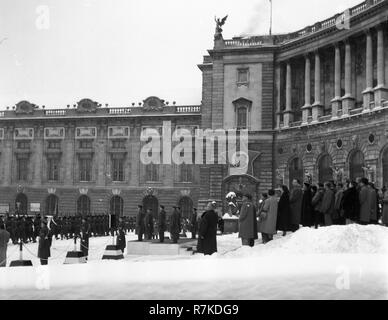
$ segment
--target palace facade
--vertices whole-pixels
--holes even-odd
[[[368,0],[335,16],[293,33],[279,35],[224,39],[221,28],[217,28],[213,46],[199,66],[203,76],[202,104],[198,106],[182,106],[170,105],[156,97],[150,97],[138,106],[113,108],[85,99],[71,107],[56,110],[39,107],[25,101],[0,113],[0,210],[13,212],[17,208],[28,213],[101,214],[134,215],[139,203],[158,211],[158,205],[163,204],[171,211],[171,206],[180,205],[186,217],[194,205],[201,211],[210,199],[225,207],[225,195],[232,190],[239,195],[250,191],[257,203],[261,193],[283,184],[290,185],[293,179],[308,180],[314,183],[366,176],[379,187],[388,184],[388,0]],[[155,164],[145,165],[140,161],[141,133],[146,127],[162,128],[164,122],[171,122],[172,128],[249,130],[249,166],[246,174],[235,176],[228,165],[177,165]]]

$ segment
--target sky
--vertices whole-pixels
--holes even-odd
[[[0,110],[16,105],[19,101],[27,100],[40,106],[44,105],[48,108],[65,108],[68,104],[72,105],[84,98],[89,98],[104,105],[108,104],[113,107],[126,107],[144,100],[150,96],[157,96],[169,102],[175,101],[179,105],[195,105],[201,103],[202,81],[201,73],[197,66],[212,47],[215,27],[214,17],[229,15],[223,34],[225,39],[243,35],[269,34],[270,0],[50,0],[0,0]],[[293,32],[359,4],[362,0],[339,0],[335,1],[315,0],[273,0],[273,33]]]

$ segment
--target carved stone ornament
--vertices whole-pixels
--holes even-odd
[[[165,105],[165,101],[157,97],[150,97],[143,101],[143,110],[146,112],[162,112]]]
[[[22,101],[17,104],[16,103],[16,108],[15,113],[18,114],[33,114],[34,112],[38,107],[34,104],[31,103],[27,101]]]
[[[98,103],[93,101],[89,99],[83,99],[77,103],[77,112],[82,113],[94,113],[96,112],[98,107],[99,107]]]

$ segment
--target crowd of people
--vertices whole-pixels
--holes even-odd
[[[279,231],[283,232],[283,237],[289,232],[296,232],[301,226],[316,228],[335,225],[343,225],[355,223],[362,225],[377,224],[388,226],[388,191],[385,187],[379,190],[365,178],[361,178],[356,181],[348,181],[344,184],[340,183],[336,184],[332,181],[315,186],[308,183],[301,184],[297,179],[293,180],[291,192],[287,186],[282,186],[279,195],[274,189],[263,195],[258,210],[252,203],[252,196],[248,194],[243,196],[243,203],[240,211],[239,224],[240,231],[239,235],[242,240],[243,245],[253,246],[260,232],[264,244],[272,240],[274,235]]]

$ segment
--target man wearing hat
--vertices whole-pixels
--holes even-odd
[[[256,209],[252,202],[252,196],[249,194],[245,194],[243,197],[243,204],[241,208],[240,216],[239,221],[240,222],[239,229],[240,229],[239,236],[242,240],[243,246],[248,246],[253,247],[256,239],[258,239],[257,218],[256,213]]]
[[[164,241],[164,236],[166,229],[166,213],[165,208],[162,204],[160,207],[160,210],[158,218],[158,226],[160,243],[163,243]]]
[[[173,208],[174,210],[172,215],[170,219],[170,230],[171,238],[173,243],[178,243],[179,237],[179,235],[181,231],[181,216],[179,210],[181,208],[174,206]]]
[[[138,241],[143,241],[143,237],[145,230],[145,225],[144,218],[145,218],[143,210],[143,206],[139,205],[138,207],[138,211],[136,219],[136,233],[138,236]]]

